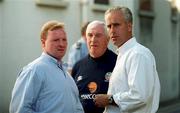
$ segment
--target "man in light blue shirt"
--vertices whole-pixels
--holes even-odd
[[[72,69],[75,63],[86,56],[87,54],[88,56],[88,51],[86,41],[86,29],[89,23],[90,22],[86,22],[86,24],[85,22],[81,29],[81,35],[82,35],[81,39],[80,39],[75,43],[72,45],[69,51],[68,58],[68,66],[67,68],[70,74],[71,74]]]
[[[42,27],[41,36],[41,41],[43,52],[41,56],[23,68],[17,79],[12,92],[12,96],[9,109],[11,113],[84,113],[82,106],[79,100],[79,96],[77,87],[71,76],[67,73],[63,67],[61,59],[65,55],[67,46],[67,40],[65,31],[63,23],[56,21],[49,21]]]

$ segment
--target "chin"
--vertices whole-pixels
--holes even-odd
[[[90,55],[91,57],[96,58],[96,54],[93,52],[91,52]]]

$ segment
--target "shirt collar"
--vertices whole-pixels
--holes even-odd
[[[117,49],[117,53],[120,55],[122,55],[128,50],[134,46],[137,42],[135,38],[136,37],[133,37],[130,39]]]
[[[90,56],[90,53],[89,56],[92,60],[99,61],[103,61],[107,58],[110,51],[108,48],[107,48],[105,52],[104,52],[102,56],[101,54],[101,56],[97,58],[92,58],[94,57]]]
[[[61,63],[63,62],[59,61],[53,57],[48,54],[44,52],[42,53],[42,57],[53,63],[58,64],[56,65],[63,64]]]

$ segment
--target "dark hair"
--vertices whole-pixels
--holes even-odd
[[[86,34],[86,30],[88,25],[90,22],[86,22],[82,24],[81,30],[81,34],[82,36]]]

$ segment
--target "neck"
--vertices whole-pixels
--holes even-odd
[[[117,46],[119,48],[120,47],[125,43],[132,38],[133,38],[132,34],[131,36],[128,37],[130,38],[126,38],[128,39],[124,41],[124,42]]]
[[[49,53],[45,51],[42,51],[45,53],[54,58],[59,62],[63,62],[61,60],[61,58],[57,58]]]

